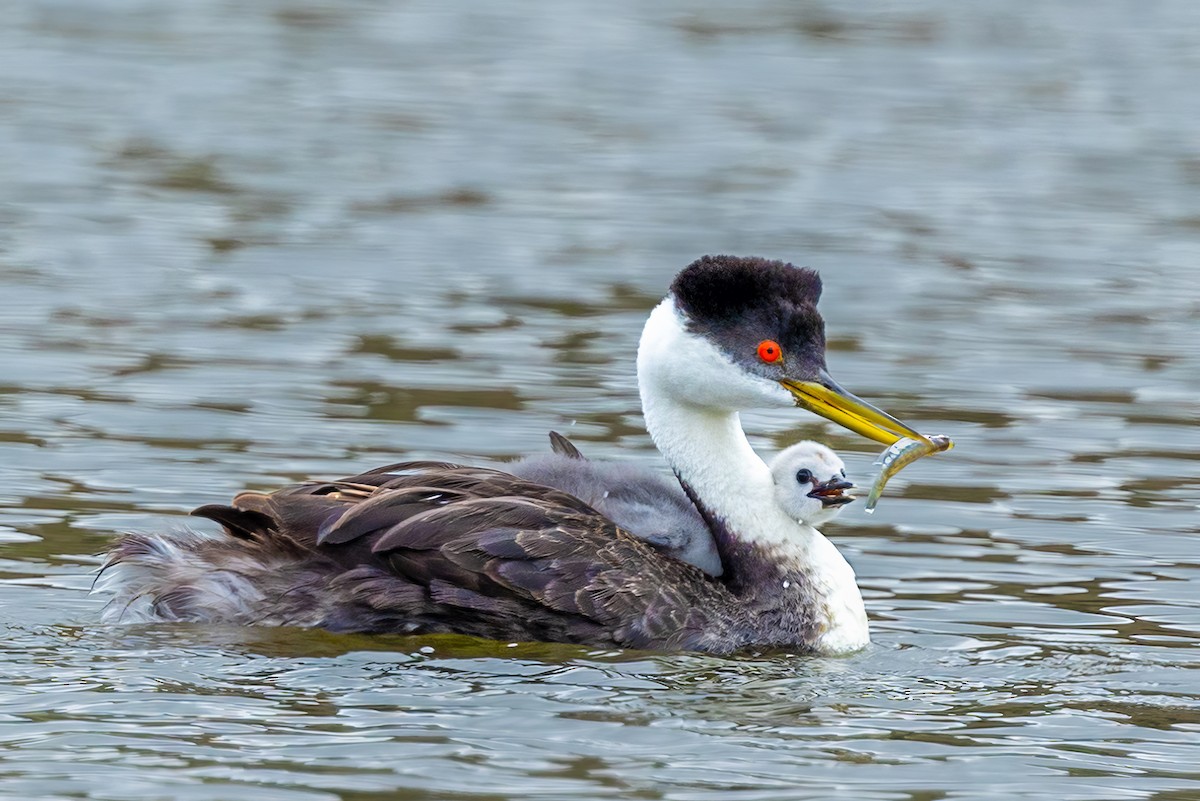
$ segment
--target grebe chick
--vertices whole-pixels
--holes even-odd
[[[769,464],[775,479],[775,497],[782,508],[794,519],[814,527],[820,526],[836,517],[845,505],[853,501],[854,497],[843,493],[855,486],[847,480],[844,463],[831,448],[814,441],[801,441],[780,452]]]

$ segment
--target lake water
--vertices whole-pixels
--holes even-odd
[[[0,794],[13,798],[322,801],[642,798],[678,800],[1200,799],[1200,5],[1188,0],[1039,3],[665,2],[226,2],[222,0],[8,0],[0,44]],[[591,456],[660,463],[642,428],[631,359],[643,319],[678,269],[705,252],[780,257],[823,272],[831,372],[847,387],[924,430],[950,433],[959,447],[894,479],[873,517],[854,504],[827,531],[859,572],[876,642],[848,659],[655,655],[447,638],[357,637],[295,630],[100,626],[90,573],[115,533],[186,526],[188,509],[238,492],[420,456],[488,463],[547,448],[547,430],[565,431]],[[805,436],[823,438],[845,455],[852,478],[869,485],[876,446],[799,412],[746,415],[752,442],[766,454]]]

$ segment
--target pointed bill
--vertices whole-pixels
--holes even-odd
[[[818,381],[801,381],[785,379],[780,382],[794,396],[797,405],[835,422],[848,429],[875,441],[889,445],[905,437],[928,442],[928,438],[892,416],[854,395],[837,384],[825,371],[821,369]]]

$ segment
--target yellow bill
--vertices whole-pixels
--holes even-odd
[[[928,438],[911,427],[842,388],[822,369],[819,381],[800,381],[785,379],[780,382],[794,396],[797,405],[870,439],[889,446],[904,437],[928,443]]]

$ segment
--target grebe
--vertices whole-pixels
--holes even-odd
[[[816,307],[822,288],[818,273],[774,260],[721,256],[701,258],[681,271],[643,329],[636,362],[646,428],[711,533],[723,571],[718,579],[635,538],[576,496],[498,470],[432,462],[402,462],[336,481],[306,483],[269,493],[243,492],[229,505],[203,505],[192,514],[218,521],[226,530],[215,536],[188,531],[159,535],[127,534],[115,544],[102,570],[100,588],[113,593],[104,616],[109,621],[188,621],[313,626],[343,631],[419,633],[453,632],[505,640],[543,640],[602,646],[714,652],[777,648],[824,654],[851,653],[869,641],[866,614],[852,569],[828,539],[779,504],[772,470],[752,451],[739,422],[740,409],[801,406],[885,445],[920,433],[839,387],[826,372],[824,323]]]

